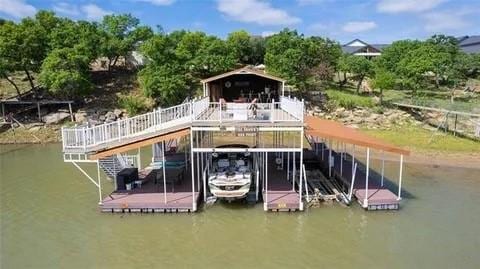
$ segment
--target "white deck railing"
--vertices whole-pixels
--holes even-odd
[[[303,121],[304,113],[304,104],[303,100],[301,101],[300,101],[296,98],[287,97],[285,96],[281,96],[280,99],[281,109],[287,112],[295,117],[299,120]]]
[[[280,102],[264,103],[257,104],[256,114],[248,104],[209,102],[209,97],[200,99],[163,109],[156,109],[152,112],[113,122],[90,127],[84,126],[78,126],[70,128],[62,128],[62,142],[64,151],[69,150],[87,152],[99,146],[117,141],[121,141],[159,132],[167,131],[184,125],[193,122],[219,122],[217,123],[227,122],[257,121],[274,122],[303,121],[303,101],[282,96]]]

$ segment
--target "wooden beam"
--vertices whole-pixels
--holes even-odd
[[[181,130],[153,137],[141,140],[126,144],[114,147],[101,151],[89,156],[90,160],[95,160],[110,156],[116,154],[125,152],[164,141],[181,137],[186,136],[190,134],[189,127]]]

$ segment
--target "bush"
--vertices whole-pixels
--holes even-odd
[[[149,108],[148,101],[146,98],[139,96],[132,95],[129,95],[125,96],[121,96],[119,102],[120,106],[126,110],[129,116],[133,116],[141,113],[146,111]]]
[[[371,97],[367,96],[363,96],[338,90],[328,89],[330,90],[326,90],[327,95],[329,98],[329,102],[333,103],[334,105],[343,107],[347,109],[352,109],[356,107],[374,107],[375,105]]]

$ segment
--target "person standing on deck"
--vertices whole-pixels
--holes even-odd
[[[254,98],[250,104],[249,107],[250,111],[251,109],[252,118],[255,119],[257,118],[257,108],[258,110],[257,102],[257,98]]]

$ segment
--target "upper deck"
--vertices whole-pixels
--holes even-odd
[[[281,96],[278,102],[264,103],[258,103],[254,106],[250,103],[230,103],[210,102],[207,97],[164,109],[157,109],[148,113],[125,119],[93,126],[78,126],[70,128],[62,128],[62,144],[64,153],[86,153],[98,151],[114,146],[126,144],[196,126],[227,126],[250,127],[272,126],[279,127],[303,127],[304,102],[295,98]]]

